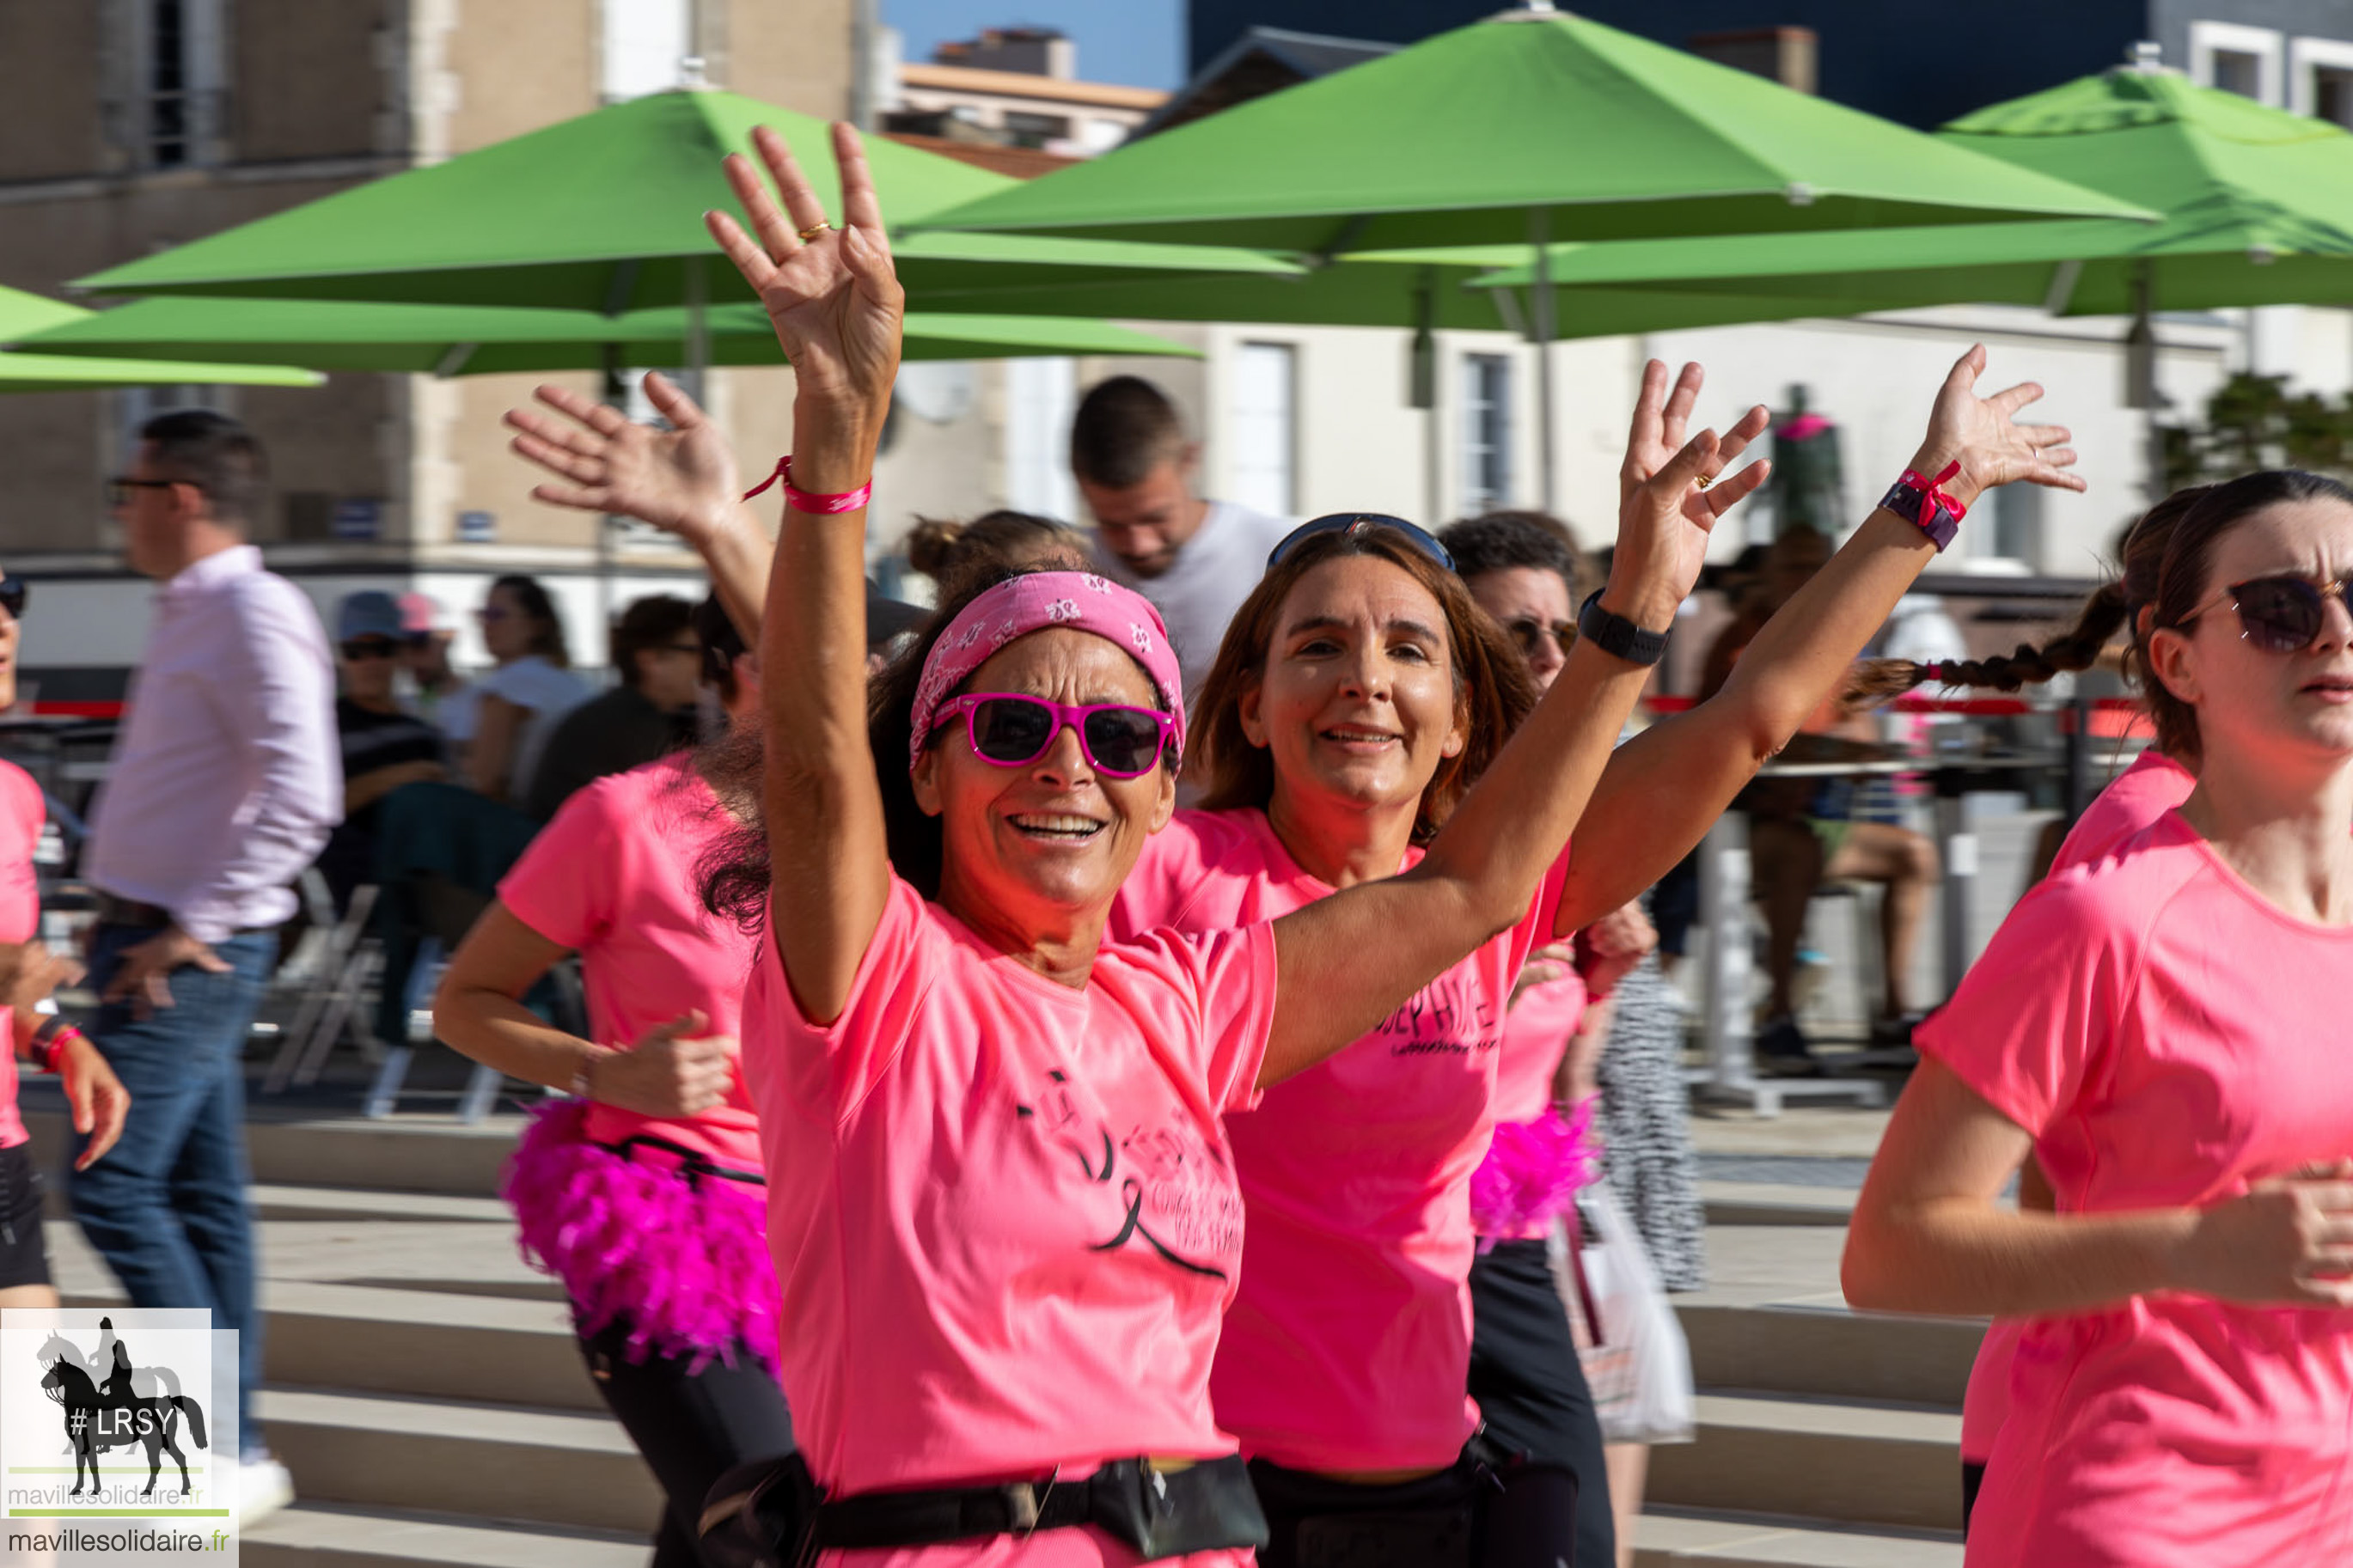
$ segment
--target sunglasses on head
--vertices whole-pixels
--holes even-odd
[[[2253,579],[2233,584],[2180,623],[2186,627],[2227,601],[2232,602],[2240,620],[2242,638],[2265,652],[2286,654],[2304,650],[2317,638],[2325,624],[2327,600],[2333,595],[2344,601],[2349,615],[2353,615],[2353,580],[2340,579],[2321,585],[2298,576],[2284,574]]]
[[[1392,529],[1404,535],[1409,543],[1451,573],[1456,568],[1450,552],[1435,536],[1417,525],[1396,517],[1384,514],[1343,513],[1324,515],[1303,523],[1282,539],[1268,556],[1268,569],[1278,565],[1306,540],[1324,533],[1357,533],[1375,528]]]
[[[1154,770],[1175,726],[1169,716],[1155,710],[1123,704],[1068,705],[1018,694],[980,693],[957,698],[939,709],[933,732],[962,720],[967,724],[970,747],[975,756],[997,766],[1019,767],[1039,760],[1050,747],[1064,728],[1076,728],[1086,760],[1099,773],[1124,779],[1139,777]]]
[[[394,639],[378,637],[370,637],[345,640],[340,646],[342,655],[346,660],[358,661],[377,658],[390,658],[397,653],[399,646]]]
[[[1574,621],[1545,622],[1523,616],[1502,623],[1524,658],[1533,659],[1548,637],[1565,657],[1569,653],[1577,638],[1577,633]]]
[[[4,610],[13,618],[21,618],[28,597],[28,585],[24,580],[10,577],[0,580],[0,610]]]

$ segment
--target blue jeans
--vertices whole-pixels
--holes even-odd
[[[249,1408],[261,1367],[261,1321],[257,1309],[256,1257],[244,1142],[242,1053],[276,950],[274,932],[241,933],[214,947],[231,972],[215,974],[189,965],[168,976],[174,1005],[136,1019],[126,1004],[108,1004],[85,1030],[124,1084],[132,1101],[119,1143],[87,1171],[67,1173],[72,1211],[93,1247],[105,1258],[136,1307],[210,1310],[215,1328],[238,1333],[239,1432],[247,1453],[260,1447]],[[109,923],[100,927],[90,957],[90,985],[101,992],[121,965],[123,952],[157,933]],[[78,1157],[87,1140],[75,1136],[72,1153]]]

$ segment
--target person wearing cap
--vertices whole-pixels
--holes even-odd
[[[405,710],[396,699],[395,681],[407,641],[404,611],[391,595],[368,589],[344,596],[336,611],[336,652],[340,691],[334,710],[344,778],[343,823],[332,831],[318,862],[339,910],[347,906],[353,890],[373,877],[378,803],[394,790],[412,783],[443,780],[448,775],[443,737],[429,722]]]
[[[401,624],[401,645],[396,665],[414,688],[405,705],[437,729],[453,744],[462,743],[470,734],[471,688],[453,670],[448,655],[457,630],[446,608],[433,595],[413,591],[396,597]]]

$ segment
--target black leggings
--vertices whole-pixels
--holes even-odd
[[[602,1397],[635,1443],[666,1494],[667,1503],[654,1540],[652,1568],[706,1568],[697,1546],[698,1526],[707,1494],[723,1474],[741,1463],[790,1454],[795,1446],[787,1404],[779,1384],[747,1346],[737,1346],[733,1367],[715,1359],[693,1373],[687,1359],[655,1355],[633,1363],[626,1353],[629,1324],[616,1321],[593,1336],[580,1336],[582,1352]]]
[[[1568,1469],[1577,1479],[1575,1518],[1561,1527],[1575,1539],[1571,1562],[1588,1568],[1613,1568],[1617,1556],[1601,1433],[1566,1311],[1551,1271],[1546,1241],[1503,1241],[1475,1258],[1470,1277],[1474,1324],[1467,1388],[1485,1420],[1487,1436],[1501,1449]]]

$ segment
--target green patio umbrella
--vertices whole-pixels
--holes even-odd
[[[921,220],[918,228],[1250,246],[1316,258],[1519,243],[1533,247],[1538,268],[1530,334],[1541,344],[1558,335],[1544,259],[1555,237],[1586,241],[2083,218],[2147,219],[2144,210],[1585,19],[1532,5],[1130,144],[1106,156]],[[1550,356],[1540,352],[1539,404],[1550,432]],[[1551,501],[1549,440],[1541,443]]]
[[[2147,217],[2133,205],[1976,156],[1905,128],[1537,3],[1233,108],[923,221],[922,226],[1252,247],[1314,256],[1524,241],[1536,214],[1557,237],[1588,240],[2093,216]]]
[[[47,353],[0,353],[0,393],[95,391],[153,385],[235,384],[305,387],[320,384],[323,378],[315,373],[280,363],[192,363],[176,359],[112,359],[97,361]],[[80,308],[13,289],[0,288],[0,342],[73,322],[94,313]]]
[[[588,311],[331,301],[157,297],[74,319],[20,340],[47,355],[191,354],[214,359],[289,362],[321,369],[452,375],[604,369],[616,364],[677,365],[687,363],[691,323],[682,307],[606,316]],[[964,360],[1049,355],[1189,355],[1197,352],[1167,339],[1085,318],[916,311],[908,316],[905,357],[910,360]],[[775,365],[780,357],[774,330],[757,304],[712,306],[705,318],[708,363]]]
[[[2064,314],[2128,314],[2145,307],[2184,310],[2286,303],[2353,304],[2353,134],[2328,121],[2274,110],[2145,63],[2118,68],[1975,112],[1944,128],[1938,138],[2145,205],[2161,213],[2155,226],[2083,224],[1968,226],[1884,230],[1859,237],[1802,235],[1551,247],[1548,268],[1563,294],[1588,286],[1644,286],[1851,299],[1867,307],[1975,301],[2040,304]],[[1523,258],[1487,281],[1518,287],[1534,277]]]
[[[76,288],[110,294],[203,294],[561,309],[607,314],[752,298],[708,237],[702,213],[734,205],[719,166],[724,153],[747,150],[752,128],[767,123],[785,134],[828,205],[839,210],[838,179],[823,122],[772,104],[708,88],[682,89],[623,102],[425,167],[389,176],[77,280]],[[940,236],[893,243],[911,297],[919,309],[983,309],[951,302],[961,288],[1011,279],[1047,288],[1076,280],[1206,270],[1282,275],[1292,265],[1254,252],[998,236]],[[878,137],[867,147],[887,216],[895,230],[915,217],[1014,186],[1012,179]]]

